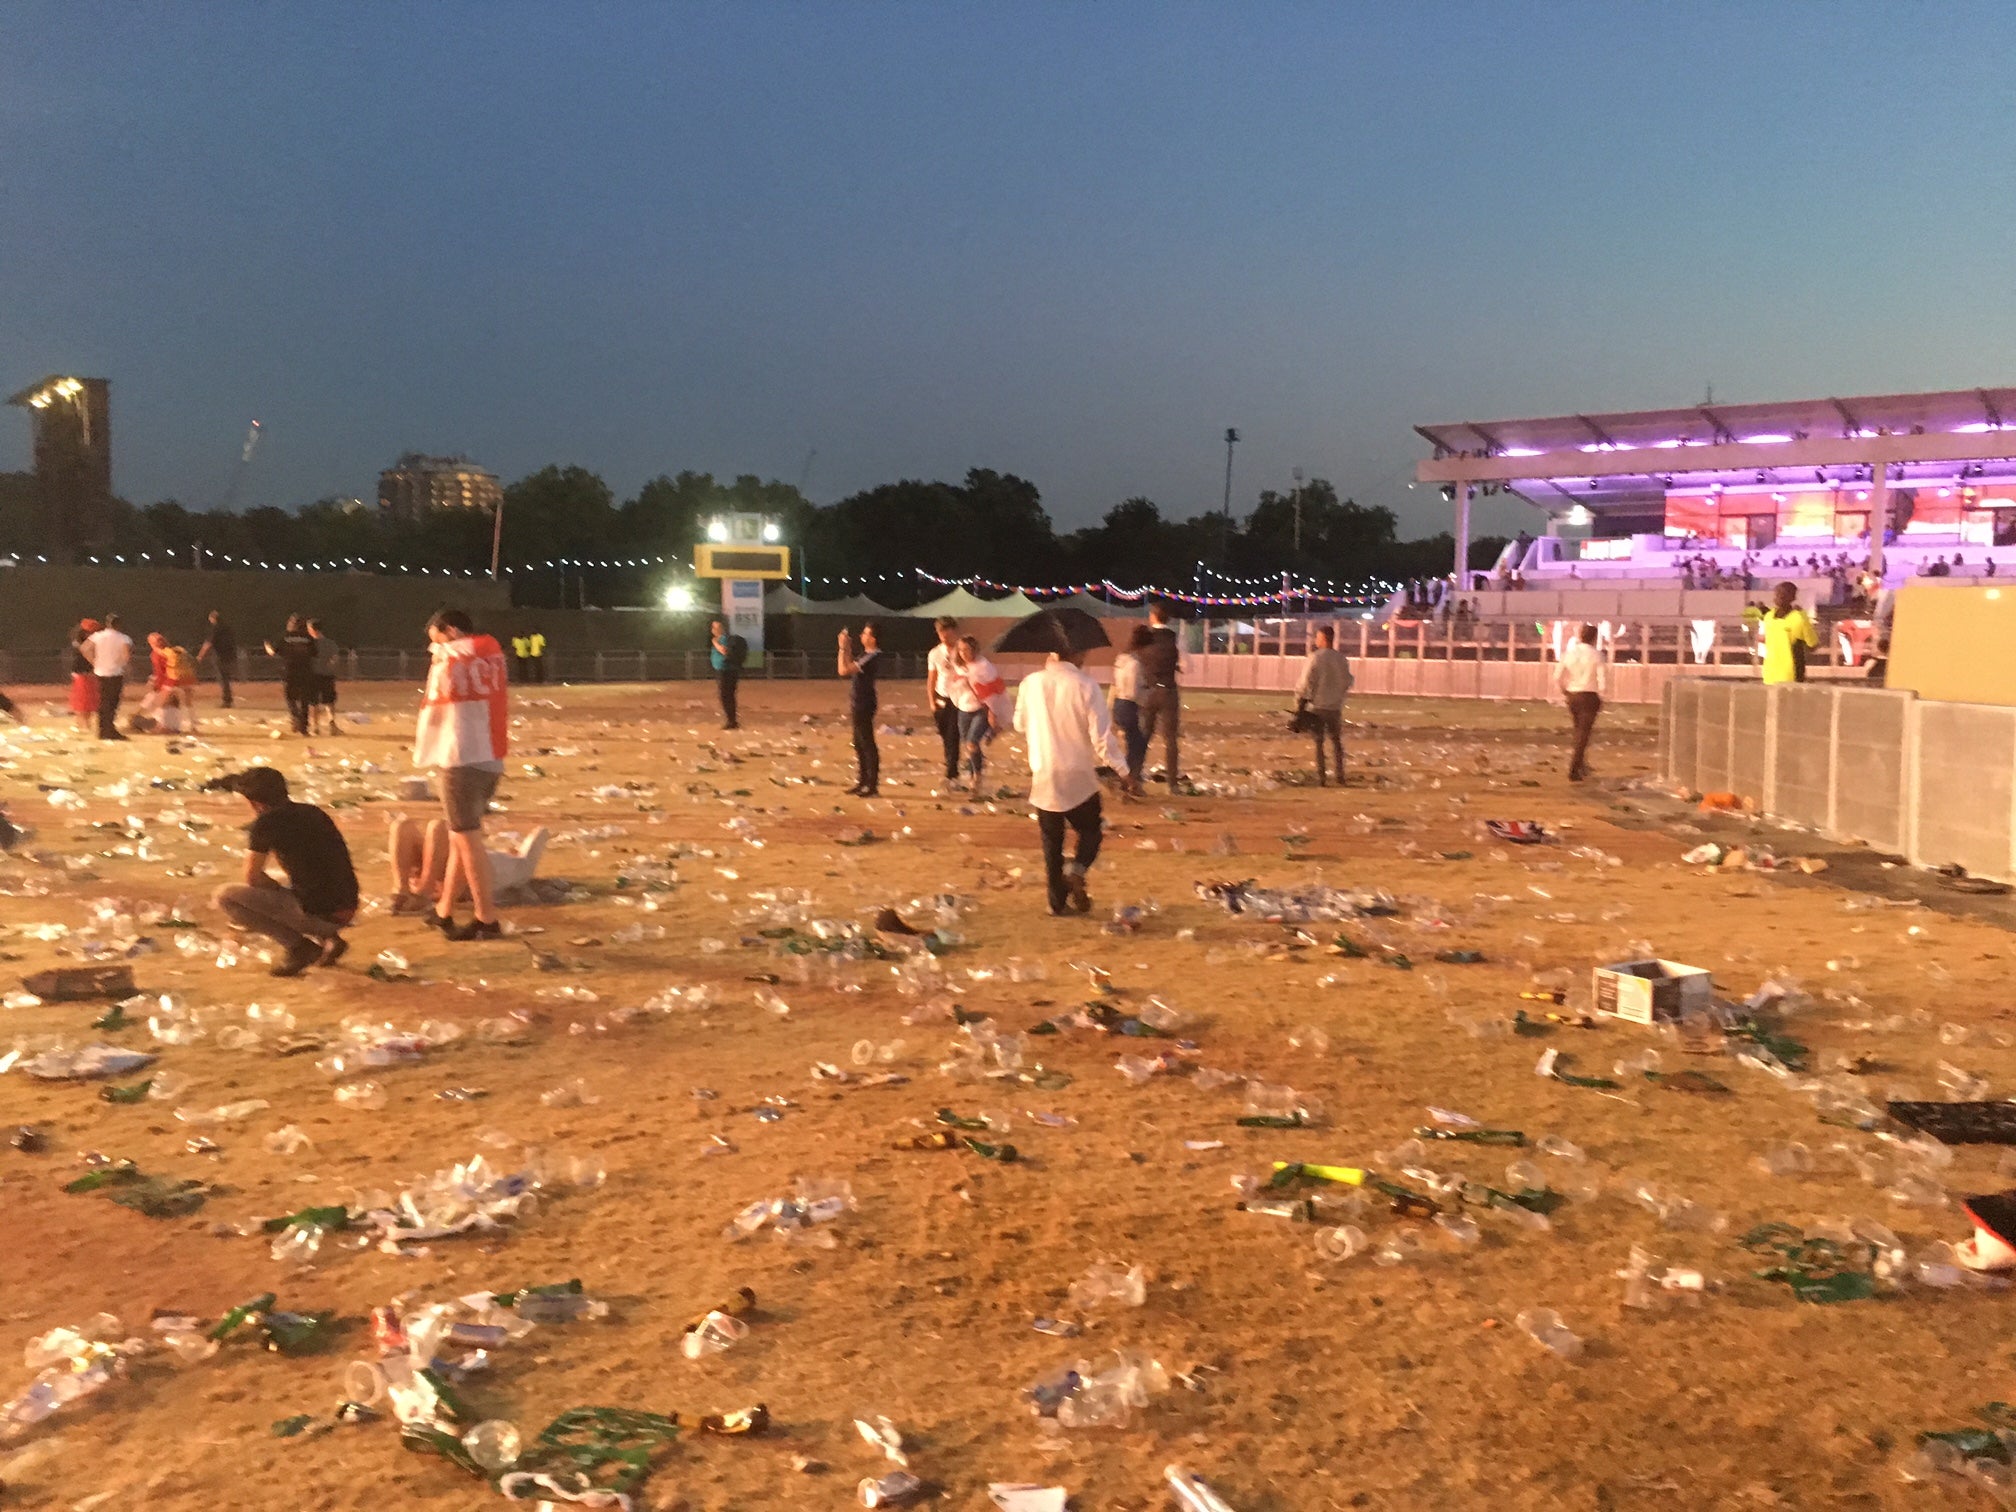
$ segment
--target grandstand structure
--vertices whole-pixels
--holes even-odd
[[[1488,421],[1417,426],[1434,452],[1415,469],[1418,482],[1439,485],[1454,511],[1455,594],[1476,619],[1718,620],[1784,579],[1800,583],[1802,601],[1821,610],[1866,608],[1882,589],[1919,576],[1965,581],[2016,574],[2016,388],[1996,388]],[[1467,570],[1472,498],[1504,492],[1539,510],[1543,528],[1510,544],[1489,571]]]

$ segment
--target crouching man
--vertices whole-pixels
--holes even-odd
[[[290,801],[286,777],[271,767],[257,766],[206,783],[206,790],[234,791],[246,800],[254,816],[247,828],[245,882],[220,888],[212,901],[234,926],[267,936],[282,946],[286,954],[271,972],[276,977],[296,977],[311,965],[332,966],[349,948],[340,931],[353,920],[359,903],[359,889],[347,843],[331,817],[317,806]],[[284,885],[267,870],[275,860],[287,876]]]

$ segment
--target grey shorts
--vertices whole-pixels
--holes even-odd
[[[502,773],[475,767],[449,767],[440,771],[442,802],[448,828],[456,834],[480,830],[491,799],[495,795]]]

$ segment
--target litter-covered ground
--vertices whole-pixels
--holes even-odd
[[[473,1508],[520,1500],[714,1510],[896,1504],[1027,1509],[1232,1509],[1918,1507],[1999,1496],[2016,1420],[2008,1336],[2016,1294],[1959,1263],[1967,1197],[2013,1185],[1998,1144],[1942,1145],[1923,1128],[2002,1128],[1996,1117],[1891,1119],[1888,1102],[1989,1101],[2016,1086],[2008,935],[1997,922],[1838,885],[1870,870],[1689,864],[1679,805],[1649,791],[1654,713],[1607,711],[1588,786],[1563,782],[1565,720],[1556,709],[1382,699],[1352,707],[1350,787],[1306,786],[1307,749],[1268,700],[1193,694],[1183,745],[1195,793],[1110,806],[1089,918],[1048,918],[1017,756],[997,751],[998,797],[934,796],[938,743],[907,688],[886,691],[883,798],[857,801],[839,689],[748,682],[740,733],[719,733],[708,688],[520,689],[510,768],[490,836],[550,829],[539,878],[500,942],[453,943],[386,908],[385,837],[408,772],[406,690],[345,689],[352,726],[339,738],[277,739],[278,706],[206,712],[201,740],[79,741],[53,713],[0,736],[0,806],[28,832],[0,857],[0,1200],[0,1505],[59,1508]],[[285,982],[221,926],[208,894],[241,874],[243,801],[198,785],[255,760],[273,762],[345,827],[369,898],[346,961]],[[1711,970],[1714,1000],[1678,1025],[1586,1024],[1593,966],[1653,958]],[[125,967],[133,984],[38,978],[54,968]],[[1773,831],[1786,863],[1830,848]]]

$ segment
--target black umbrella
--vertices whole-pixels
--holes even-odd
[[[1101,620],[1081,609],[1061,606],[1044,609],[1012,625],[996,643],[995,650],[1006,653],[1083,652],[1110,647],[1111,643]]]

